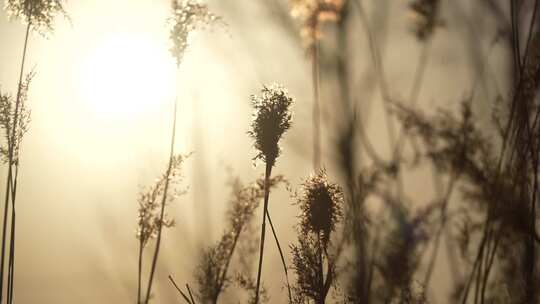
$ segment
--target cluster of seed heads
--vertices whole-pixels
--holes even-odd
[[[190,33],[197,29],[223,22],[222,18],[212,13],[206,4],[200,3],[194,0],[172,0],[172,15],[169,21],[172,23],[172,27],[170,31],[170,38],[173,43],[173,45],[170,50],[176,60],[178,65],[180,64],[188,46],[188,40]]]
[[[339,19],[340,12],[344,4],[344,0],[290,0],[291,11],[291,15],[299,20],[302,24],[301,35],[307,46],[310,46],[321,38],[320,24],[326,22],[334,22]]]
[[[7,0],[5,8],[9,15],[10,19],[22,19],[25,23],[30,24],[33,29],[43,34],[54,31],[54,26],[53,21],[58,14],[66,16],[68,15],[64,9],[64,1],[60,0]]]
[[[288,91],[279,85],[275,84],[269,87],[264,86],[259,96],[251,95],[251,101],[254,108],[253,119],[251,126],[251,130],[247,133],[254,139],[254,147],[259,151],[254,160],[260,159],[270,166],[274,165],[275,161],[280,154],[279,141],[283,134],[290,128],[292,117],[291,106],[293,102],[293,98],[289,96]]]

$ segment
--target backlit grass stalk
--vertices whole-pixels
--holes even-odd
[[[344,4],[344,0],[289,0],[291,8],[291,15],[299,20],[302,25],[300,33],[311,58],[311,65],[313,100],[312,122],[313,124],[313,166],[315,170],[320,169],[322,153],[321,142],[321,113],[320,90],[320,41],[322,36],[320,28],[322,23],[330,21],[334,22],[339,19],[340,12]]]
[[[63,7],[63,0],[7,0],[5,8],[9,15],[10,19],[22,19],[26,24],[25,39],[20,70],[15,106],[15,110],[13,114],[11,130],[6,130],[12,134],[7,136],[8,142],[8,175],[6,185],[4,217],[2,231],[2,249],[0,267],[0,304],[3,299],[4,274],[5,266],[4,268],[7,223],[8,219],[8,205],[11,197],[12,210],[11,213],[10,244],[9,251],[7,302],[12,304],[13,298],[15,263],[15,239],[16,217],[15,209],[19,163],[19,147],[22,136],[25,131],[20,128],[22,125],[20,120],[25,119],[22,107],[22,93],[26,95],[28,88],[28,84],[33,74],[28,75],[26,84],[23,83],[23,76],[28,44],[29,35],[31,30],[35,30],[44,35],[54,30],[54,18],[59,14],[68,17]]]
[[[4,214],[2,232],[2,249],[0,265],[0,304],[3,299],[4,266],[6,250],[5,248],[6,242],[6,234],[8,218],[8,213],[10,198],[11,195],[12,210],[11,215],[11,230],[10,235],[11,242],[9,252],[9,271],[7,280],[9,285],[13,282],[11,278],[13,270],[13,254],[14,246],[15,206],[16,184],[18,172],[18,160],[16,165],[13,158],[16,139],[15,136],[19,117],[20,97],[21,93],[23,76],[28,44],[28,40],[31,24],[29,22],[26,27],[24,47],[23,48],[22,58],[15,106],[15,111],[13,117],[13,124],[8,132],[12,132],[8,137],[8,173],[6,182],[6,186],[4,208]],[[8,285],[8,303],[10,303],[10,295],[12,295],[12,290]],[[13,174],[13,168],[15,165],[15,177]]]
[[[165,214],[165,208],[170,181],[171,175],[171,171],[173,167],[174,157],[174,148],[176,128],[177,104],[177,100],[175,100],[174,106],[172,131],[170,148],[168,168],[167,168],[164,188],[162,197],[158,229],[157,234],[157,238],[151,266],[150,274],[147,287],[145,303],[148,304],[150,299],[154,276],[158,258],[160,249],[164,216]]]
[[[252,129],[247,133],[254,139],[254,147],[259,151],[254,160],[261,159],[265,164],[264,201],[260,243],[260,247],[258,268],[255,295],[255,303],[259,303],[259,297],[264,251],[266,221],[269,201],[271,172],[276,160],[280,153],[279,141],[284,133],[290,128],[292,116],[290,110],[293,100],[285,89],[278,85],[273,85],[269,87],[264,86],[260,96],[252,96],[251,101],[255,111],[253,115]]]
[[[176,62],[178,70],[188,46],[188,38],[192,31],[198,28],[210,25],[221,20],[221,18],[211,13],[206,5],[193,0],[171,0],[171,16],[168,20],[171,25],[169,35],[172,45],[170,51]],[[148,303],[151,295],[151,291],[161,244],[162,230],[162,226],[167,223],[164,218],[165,212],[165,205],[168,198],[169,185],[171,170],[175,170],[175,165],[180,165],[181,161],[181,157],[177,160],[174,155],[174,148],[176,125],[177,108],[178,104],[177,97],[174,103],[173,124],[169,160],[161,201],[157,231],[157,239],[152,260],[151,268],[144,303]],[[143,235],[141,235],[139,246],[138,277],[138,304],[141,300],[141,286],[142,258],[144,247]],[[144,231],[139,232],[144,234]]]
[[[320,102],[320,83],[319,60],[319,43],[317,40],[313,43],[311,59],[312,63],[312,77],[313,99],[313,111],[312,115],[313,125],[313,167],[316,171],[320,167],[321,159],[321,125]]]
[[[138,214],[138,224],[137,237],[139,240],[139,257],[138,280],[138,293],[137,295],[138,303],[144,303],[142,291],[142,274],[144,250],[149,243],[151,239],[156,238],[164,227],[168,228],[174,226],[174,220],[167,218],[164,210],[168,202],[172,202],[176,197],[185,193],[185,191],[179,191],[173,188],[174,192],[171,192],[170,188],[178,184],[181,180],[181,167],[184,161],[184,155],[174,155],[171,159],[166,171],[159,177],[153,185],[141,192],[138,201],[139,205]]]
[[[279,240],[269,213],[267,209],[266,215],[268,219],[271,229],[273,235],[279,252],[282,263],[284,270],[286,280],[286,284],[288,292],[289,301],[292,302],[292,295],[289,278],[288,273],[287,265],[286,264],[284,255]]]

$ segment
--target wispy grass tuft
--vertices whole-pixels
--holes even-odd
[[[258,180],[256,183],[244,186],[237,177],[231,183],[232,191],[226,218],[226,227],[220,241],[216,244],[204,250],[199,261],[195,274],[195,278],[199,286],[199,291],[198,298],[201,303],[218,303],[219,296],[234,282],[238,283],[240,282],[228,273],[233,259],[233,255],[237,250],[241,234],[249,233],[248,229],[251,224],[255,211],[259,206],[265,192],[263,179]],[[283,177],[278,175],[270,179],[270,187],[274,188],[280,184],[286,182]],[[237,255],[242,255],[244,258],[251,253],[241,248]],[[248,279],[244,276],[243,282]]]

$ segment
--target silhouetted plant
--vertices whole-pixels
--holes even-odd
[[[209,11],[206,5],[190,0],[171,0],[171,16],[168,21],[173,24],[169,34],[172,45],[170,52],[176,60],[177,68],[180,66],[185,51],[188,46],[188,40],[190,33],[198,27],[211,24],[221,19]],[[159,217],[154,217],[154,222],[158,224],[147,228],[149,233],[156,233],[157,240],[152,260],[152,262],[146,295],[144,302],[147,304],[150,300],[154,274],[159,254],[162,229],[173,223],[164,218],[165,205],[168,195],[168,190],[170,178],[165,178],[161,198]],[[176,118],[179,99],[175,98],[174,104],[172,134],[168,169],[165,175],[168,176],[173,172],[176,160],[174,156],[174,148],[176,128]],[[141,263],[141,257],[139,257],[139,273],[138,302],[141,302],[141,285],[140,281]],[[142,252],[143,245],[143,239],[141,239],[140,252]],[[172,277],[169,279],[174,283]]]
[[[29,36],[31,29],[38,31],[43,35],[53,31],[53,22],[56,15],[61,14],[68,17],[63,7],[63,1],[55,0],[6,0],[5,9],[11,19],[22,19],[26,25],[26,29],[17,89],[13,114],[13,126],[19,126],[19,120],[25,120],[24,111],[20,110],[22,94],[27,94],[27,80],[26,89],[23,79]],[[15,242],[16,214],[15,210],[16,200],[19,163],[18,155],[19,151],[17,151],[17,161],[13,162],[14,150],[20,148],[19,146],[15,147],[16,142],[8,143],[8,170],[6,186],[3,223],[2,232],[2,249],[0,265],[0,303],[3,299],[5,251],[9,203],[11,201],[12,208],[11,213],[10,241],[7,284],[7,302],[12,304],[15,264]],[[16,138],[19,136],[14,132],[19,132],[16,127],[11,127],[11,138]]]
[[[251,101],[254,108],[253,120],[251,124],[251,130],[247,133],[254,139],[254,146],[258,153],[253,160],[259,159],[265,162],[265,190],[263,216],[261,232],[259,263],[257,278],[255,303],[259,303],[259,293],[262,270],[262,265],[264,253],[265,234],[266,218],[269,217],[268,210],[268,205],[270,189],[271,171],[280,152],[279,141],[285,132],[290,128],[291,124],[292,114],[290,110],[293,100],[285,89],[278,85],[273,85],[269,87],[264,86],[260,96],[251,95]],[[278,240],[274,232],[276,243]],[[284,263],[283,256],[281,261]]]
[[[251,124],[251,130],[247,133],[254,139],[254,146],[258,153],[253,160],[261,160],[268,166],[273,167],[277,158],[280,154],[279,141],[284,133],[290,128],[292,115],[290,110],[293,100],[282,86],[277,85],[273,85],[269,87],[264,86],[260,96],[252,95],[251,98],[252,105],[254,108],[253,121]]]
[[[301,30],[301,36],[303,37],[307,47],[311,48],[314,43],[321,38],[320,25],[325,22],[331,22],[336,21],[339,17],[340,11],[346,0],[289,0],[291,8],[291,15],[295,18],[299,19],[302,25]]]
[[[139,242],[138,265],[138,303],[141,303],[143,260],[144,250],[151,240],[158,237],[163,227],[168,228],[174,226],[174,219],[169,219],[164,211],[167,204],[172,202],[179,196],[185,193],[185,190],[176,189],[182,178],[181,171],[185,156],[181,155],[176,155],[171,160],[170,168],[157,179],[153,185],[143,190],[139,195],[138,202],[139,206],[138,213],[138,226],[136,235]],[[167,188],[172,186],[173,192],[169,192]],[[146,301],[148,301],[150,294],[148,294]]]
[[[311,59],[312,67],[313,108],[312,114],[313,128],[313,166],[315,170],[320,169],[322,153],[321,144],[320,90],[319,51],[319,41],[321,37],[320,25],[325,22],[334,21],[338,19],[345,0],[290,0],[291,11],[291,15],[300,20],[302,25],[300,32]]]
[[[329,250],[331,234],[342,217],[343,194],[341,188],[336,184],[329,182],[325,170],[321,169],[303,183],[302,193],[297,197],[301,213],[299,217],[300,221],[298,228],[298,245],[291,245],[293,260],[293,268],[296,272],[297,282],[294,288],[295,294],[292,303],[306,303],[309,298],[315,303],[320,304],[325,302],[331,287],[336,284],[336,257]]]
[[[29,129],[30,117],[31,112],[27,106],[28,92],[30,83],[35,74],[32,71],[21,84],[19,100],[20,104],[19,105],[18,114],[15,113],[16,101],[11,94],[0,92],[0,127],[4,134],[4,138],[5,142],[0,146],[0,157],[4,163],[8,163],[10,160],[10,147],[13,146],[11,165],[18,164],[20,147],[23,137]],[[15,124],[15,116],[19,116],[16,127]]]
[[[396,202],[389,198],[385,200],[389,208],[392,218],[391,225],[389,230],[384,238],[383,244],[379,254],[373,257],[376,267],[380,274],[381,280],[380,284],[376,293],[380,298],[375,298],[379,301],[385,303],[407,303],[406,299],[418,301],[417,296],[412,293],[415,283],[414,276],[420,265],[421,251],[433,235],[429,232],[433,230],[431,222],[432,215],[438,205],[432,204],[422,210],[417,211],[416,214],[410,215],[402,203]]]
[[[259,179],[255,184],[244,186],[237,177],[231,182],[232,192],[226,219],[226,227],[220,241],[216,244],[204,250],[199,261],[195,274],[195,278],[199,286],[199,291],[198,298],[201,303],[218,303],[219,296],[235,281],[243,288],[249,291],[253,291],[253,281],[244,275],[237,274],[236,278],[229,275],[229,271],[233,256],[238,247],[241,234],[245,234],[248,227],[252,221],[255,212],[264,196],[265,191],[263,179]],[[270,187],[276,187],[281,183],[285,182],[284,178],[279,175],[270,179]],[[244,251],[239,252],[244,258],[252,253]]]
[[[527,256],[528,239],[532,237],[536,247],[540,240],[529,220],[531,213],[529,200],[523,186],[530,182],[526,180],[534,177],[528,173],[524,175],[520,165],[522,159],[499,166],[493,145],[493,141],[487,133],[478,127],[469,103],[463,103],[460,119],[447,111],[441,111],[436,117],[428,117],[416,111],[404,110],[401,117],[409,131],[417,136],[423,141],[427,157],[432,160],[439,170],[459,179],[461,186],[460,192],[466,205],[460,208],[460,224],[461,228],[459,238],[462,257],[471,268],[469,276],[457,286],[454,296],[455,301],[468,302],[469,292],[474,286],[474,302],[492,301],[510,303],[521,303],[530,301],[535,298],[522,287],[528,285],[527,271],[528,267]],[[472,239],[479,239],[480,243],[475,251],[470,249]],[[491,269],[495,266],[497,275],[490,281]],[[503,287],[508,293],[498,293]],[[500,132],[493,134],[503,136]]]

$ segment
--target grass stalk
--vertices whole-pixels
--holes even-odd
[[[8,284],[7,303],[13,303],[14,285],[15,258],[15,235],[16,221],[15,204],[17,184],[18,170],[18,163],[15,169],[15,175],[13,183],[11,187],[12,189],[11,197],[12,197],[11,225],[10,246],[8,268]]]
[[[138,281],[137,304],[141,304],[141,290],[142,272],[142,265],[143,249],[143,240],[141,236],[139,243],[138,263]]]
[[[177,102],[176,99],[174,103],[173,119],[172,132],[170,150],[169,160],[164,188],[161,204],[160,217],[160,221],[154,254],[153,255],[150,273],[150,277],[149,277],[146,295],[145,304],[148,304],[151,295],[151,291],[159,254],[161,242],[162,232],[163,225],[162,224],[165,212],[165,207],[169,185],[170,179],[170,175],[172,167],[174,155],[174,148],[176,128]]]
[[[269,211],[267,209],[266,213],[271,229],[273,235],[280,255],[281,260],[284,270],[288,292],[288,295],[290,303],[292,303],[292,293],[291,291],[289,279],[287,267],[282,249],[281,248],[279,240],[272,221],[270,215]]]
[[[18,85],[15,110],[13,121],[13,125],[11,129],[11,135],[8,136],[8,173],[6,185],[4,214],[2,232],[2,250],[0,258],[0,304],[3,299],[4,273],[4,269],[6,238],[7,225],[10,194],[14,193],[15,188],[11,186],[17,182],[13,180],[13,157],[16,141],[15,137],[16,133],[16,127],[19,119],[18,115],[20,104],[20,99],[24,69],[28,45],[28,41],[31,25],[30,21],[26,27],[25,37]],[[15,206],[15,201],[12,195],[12,205]],[[12,282],[11,278],[12,274],[7,277]],[[14,235],[14,229],[9,233]],[[12,211],[12,215],[14,215],[14,211]]]
[[[188,293],[192,303],[195,304],[195,301],[193,295],[189,286],[189,284],[186,284],[186,288],[188,291]]]
[[[321,130],[320,97],[320,74],[319,57],[320,47],[319,43],[317,39],[315,39],[312,49],[312,76],[313,98],[314,98],[312,118],[313,120],[313,166],[314,170],[318,170],[320,166],[321,158]]]
[[[260,250],[258,268],[256,285],[255,304],[259,304],[260,283],[261,279],[264,250],[265,236],[266,216],[268,208],[269,197],[270,187],[270,180],[272,165],[273,162],[267,159],[266,164],[264,190],[265,191],[263,213],[263,219],[261,229]]]
[[[184,299],[188,304],[193,304],[188,297],[178,286],[170,274],[169,277],[168,277],[171,283]]]

